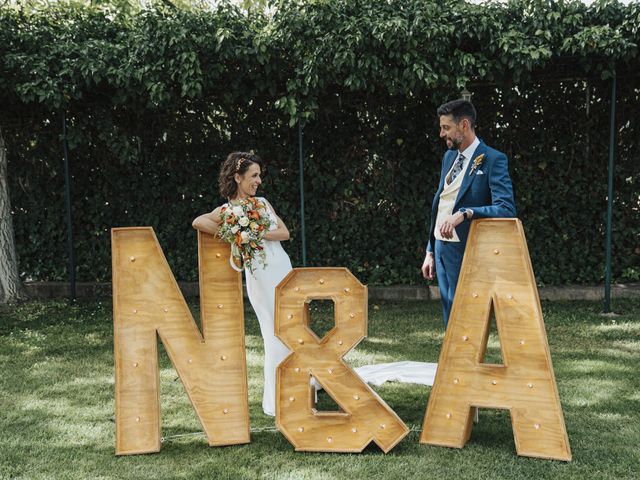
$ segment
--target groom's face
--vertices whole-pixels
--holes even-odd
[[[467,119],[462,119],[459,124],[455,122],[452,115],[442,115],[440,118],[440,137],[445,140],[447,147],[452,150],[457,150],[464,141],[464,123]]]

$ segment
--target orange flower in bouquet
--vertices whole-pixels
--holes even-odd
[[[254,262],[256,261],[264,267],[266,266],[266,256],[263,245],[264,237],[270,226],[271,222],[267,212],[266,205],[254,197],[249,197],[222,208],[221,213],[222,221],[218,234],[221,239],[231,244],[231,250],[230,265],[237,271],[241,271],[247,267],[252,274],[255,267]]]

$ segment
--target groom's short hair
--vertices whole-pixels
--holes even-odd
[[[454,122],[459,123],[464,117],[470,120],[471,128],[475,130],[476,124],[476,111],[473,105],[470,101],[463,99],[455,99],[457,100],[450,101],[443,104],[437,109],[438,118],[443,115],[452,115]]]

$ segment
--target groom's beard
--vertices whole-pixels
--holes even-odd
[[[459,138],[447,138],[447,142],[446,143],[449,150],[459,150],[460,145],[462,144],[463,138],[461,137]]]

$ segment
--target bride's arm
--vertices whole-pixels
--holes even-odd
[[[271,230],[265,234],[264,239],[272,241],[285,241],[290,239],[290,234],[285,224],[280,217],[276,215],[278,222],[276,230]],[[275,213],[275,211],[269,202],[265,198],[265,201],[270,209]]]
[[[219,227],[221,220],[220,212],[221,208],[220,206],[213,211],[209,213],[198,216],[192,223],[193,228],[202,232],[207,233],[214,235],[218,232]]]

